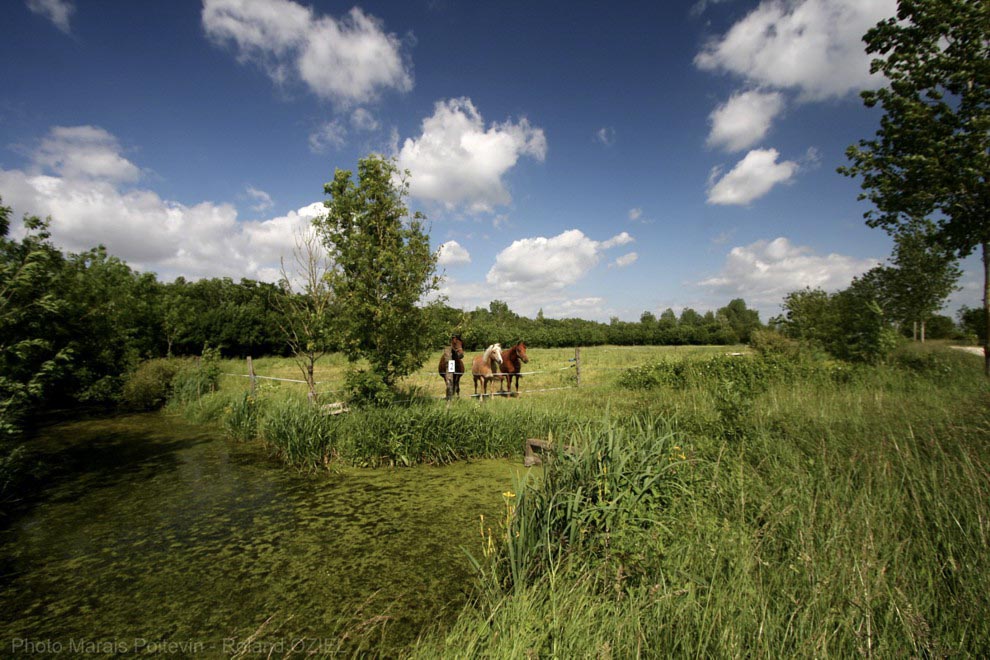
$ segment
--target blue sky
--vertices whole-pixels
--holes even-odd
[[[857,182],[836,174],[847,146],[874,133],[879,114],[863,107],[856,91],[873,84],[860,40],[865,29],[896,10],[894,0],[721,0],[624,3],[612,10],[598,3],[466,2],[443,0],[350,3],[323,1],[88,2],[84,0],[13,0],[0,6],[0,21],[7,27],[0,48],[0,194],[17,214],[51,215],[54,240],[74,252],[102,243],[134,266],[165,278],[219,276],[277,279],[280,255],[291,256],[295,233],[305,229],[335,168],[354,169],[359,158],[372,151],[393,156],[412,173],[410,206],[425,213],[447,277],[443,290],[452,304],[470,309],[498,297],[520,313],[636,320],[644,310],[714,309],[739,296],[766,317],[776,313],[784,293],[810,285],[836,290],[889,254],[890,238],[864,226]],[[980,304],[977,262],[971,257],[950,308]]]

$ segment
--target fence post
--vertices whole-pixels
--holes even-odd
[[[576,386],[580,388],[581,374],[580,351],[580,347],[575,347],[575,357],[576,379]]]
[[[248,371],[250,378],[250,396],[255,397],[256,381],[256,374],[253,365],[252,357],[248,355],[247,360],[247,365]]]

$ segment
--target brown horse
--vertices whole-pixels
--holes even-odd
[[[521,363],[528,363],[528,357],[526,351],[526,346],[524,342],[520,341],[514,346],[503,352],[503,361],[501,370],[505,375],[507,381],[509,394],[511,395],[513,377],[515,378],[516,388],[516,397],[519,393],[519,383],[521,368]]]
[[[447,400],[451,399],[453,395],[459,396],[459,383],[464,370],[463,358],[464,356],[462,339],[457,335],[453,335],[449,346],[445,347],[438,366],[438,374],[444,379],[446,386],[446,396]],[[454,362],[454,370],[449,370],[451,360]]]
[[[498,380],[502,380],[499,374],[503,359],[502,353],[500,345],[497,343],[488,347],[483,354],[475,357],[472,363],[472,373],[474,382],[475,396],[477,393],[479,379],[482,383],[482,402],[487,394],[487,385],[489,381]]]

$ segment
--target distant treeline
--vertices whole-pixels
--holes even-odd
[[[652,312],[644,312],[638,322],[628,322],[613,318],[607,323],[575,318],[563,319],[545,318],[541,310],[535,319],[523,317],[511,311],[505,302],[498,300],[492,301],[487,309],[480,307],[469,313],[447,307],[440,313],[444,316],[442,326],[453,328],[460,332],[467,348],[478,349],[497,341],[507,344],[522,340],[533,347],[559,347],[605,345],[677,345],[734,344],[747,342],[752,331],[762,327],[757,311],[748,309],[743,299],[736,299],[714,312],[701,313],[686,307],[679,317],[669,308],[657,318]]]

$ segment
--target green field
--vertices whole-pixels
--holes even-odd
[[[541,393],[534,390],[574,385],[572,369],[524,378],[522,397],[481,402],[463,396],[450,406],[430,397],[383,409],[357,409],[334,418],[318,415],[286,383],[261,385],[254,400],[246,396],[244,379],[225,378],[221,391],[185,408],[186,414],[219,420],[233,437],[260,440],[290,465],[314,470],[341,464],[400,465],[500,456],[520,459],[525,437],[552,438],[575,449],[531,471],[505,497],[504,516],[481,524],[483,538],[472,552],[478,576],[475,599],[457,618],[425,631],[412,652],[423,657],[622,657],[668,655],[713,656],[987,656],[990,650],[990,398],[980,357],[929,345],[901,347],[885,365],[850,365],[815,354],[764,355],[729,348],[584,348],[581,387]],[[530,370],[566,367],[573,350],[531,350]],[[287,361],[257,360],[258,374],[292,375]],[[321,378],[338,378],[345,365],[335,358],[321,368]],[[443,392],[436,376],[429,397]]]

